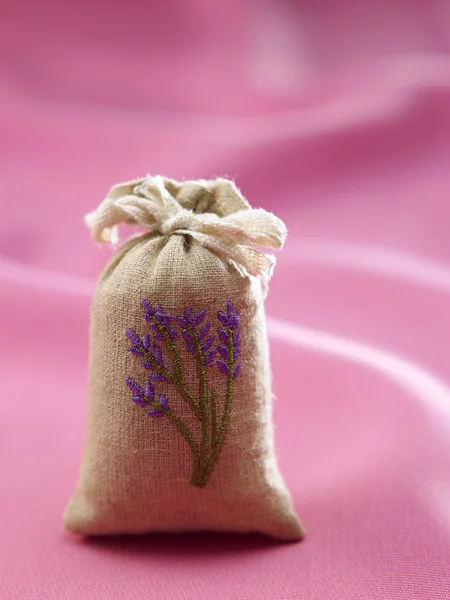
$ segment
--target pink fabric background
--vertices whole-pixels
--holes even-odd
[[[347,0],[341,2],[278,0],[271,2],[172,0],[161,3],[64,3],[49,0],[38,3],[3,3],[0,9],[0,326],[0,599],[5,600],[107,600],[233,598],[251,600],[450,599],[450,4],[444,0],[372,2]],[[111,251],[93,246],[81,217],[99,203],[111,184],[150,172],[179,177],[231,175],[253,203],[278,212],[290,227],[290,238],[279,260],[268,303],[277,402],[275,416],[279,461],[309,535],[301,545],[279,545],[258,538],[210,535],[83,541],[64,534],[59,517],[74,487],[84,437],[89,305],[95,282]]]

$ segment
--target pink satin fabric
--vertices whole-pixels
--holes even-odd
[[[1,8],[0,35],[0,325],[0,599],[11,600],[258,599],[289,600],[446,600],[450,593],[450,8],[446,1],[388,2],[194,1],[108,3],[107,7],[43,0],[39,3],[10,3]],[[89,305],[97,277],[112,251],[93,245],[81,217],[100,203],[111,184],[148,173],[180,177],[231,176],[253,204],[274,211],[287,222],[291,235],[279,259],[267,303],[274,371],[276,440],[280,464],[308,534],[301,544],[279,545],[264,539],[207,534],[82,541],[62,531],[61,514],[74,488],[83,443],[85,419]]]

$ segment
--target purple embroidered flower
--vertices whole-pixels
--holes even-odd
[[[155,392],[153,384],[152,379],[150,376],[147,381],[146,387],[145,390],[145,395],[150,401],[154,400],[155,396]]]
[[[220,341],[224,343],[224,344],[228,344],[228,335],[226,330],[222,329],[218,329],[218,334]]]
[[[223,360],[227,361],[229,357],[229,351],[227,347],[223,345],[219,345],[217,349]]]
[[[143,407],[146,406],[147,406],[147,402],[142,397],[138,396],[133,396],[132,399],[133,402],[138,405]]]
[[[164,415],[164,410],[168,410],[169,408],[168,400],[165,394],[160,394],[157,401],[159,405],[163,410],[156,409],[152,403],[156,400],[156,395],[153,381],[155,381],[159,376],[154,374],[148,378],[145,389],[144,391],[135,380],[129,377],[126,378],[126,383],[127,385],[133,393],[132,400],[136,405],[143,407],[152,407],[147,412],[148,415],[156,417]]]
[[[136,356],[142,357],[144,356],[144,352],[141,349],[134,346],[130,346],[128,349],[130,353],[131,353]]]
[[[159,304],[155,307],[146,299],[142,300],[142,305],[145,311],[144,315],[144,319],[150,323],[150,326],[156,334],[160,334],[160,331],[156,321],[165,328],[169,327],[170,319],[174,320],[176,318],[174,316],[164,312],[163,307]],[[171,330],[172,332],[175,330]]]
[[[132,345],[138,347],[142,345],[142,342],[140,337],[135,331],[130,328],[126,328],[126,334],[130,341],[131,341]]]
[[[217,347],[217,351],[220,357],[216,362],[217,366],[221,372],[228,377],[232,371],[232,378],[237,379],[241,369],[241,364],[238,360],[240,356],[241,349],[240,332],[240,311],[234,310],[232,302],[229,299],[226,304],[227,308],[226,313],[218,311],[217,315],[218,319],[223,327],[217,331],[220,342]],[[229,355],[232,348],[232,356]]]
[[[196,348],[200,345],[200,351],[206,366],[212,366],[214,363],[214,359],[216,352],[213,346],[215,339],[213,335],[207,336],[211,328],[211,323],[204,323],[197,334],[196,328],[203,323],[206,314],[206,310],[202,310],[196,313],[189,307],[184,310],[183,316],[177,317],[177,321],[182,329],[181,334],[185,342],[186,348],[189,353],[196,354]]]
[[[220,371],[226,376],[230,375],[229,374],[229,367],[227,363],[222,360],[217,360],[216,363]]]
[[[162,374],[158,373],[152,373],[150,376],[150,378],[154,381],[166,381],[165,377]]]
[[[202,323],[204,319],[206,314],[206,310],[204,309],[202,310],[194,316],[194,320],[193,325],[196,326],[197,326]]]
[[[128,349],[130,353],[136,356],[140,357],[144,357],[145,352],[144,351],[149,349],[151,342],[148,335],[144,335],[142,341],[138,334],[133,330],[127,327],[126,334],[132,344]]]
[[[160,417],[164,415],[164,411],[167,411],[169,408],[168,400],[165,394],[160,394],[159,397],[158,402],[160,407],[164,409],[163,411],[152,408],[151,410],[147,411],[147,415],[154,417]]]
[[[211,326],[212,325],[208,322],[209,323],[204,324],[201,329],[198,335],[199,342],[200,340],[201,342],[208,333],[209,333]]]
[[[235,362],[239,359],[241,350],[240,334],[240,330],[238,330],[234,332],[233,339],[233,348],[234,360]]]
[[[170,319],[172,318],[171,315],[164,313],[164,312],[161,305],[157,305],[157,309],[155,315],[156,319],[157,318],[161,325],[165,326],[163,327],[168,327]]]
[[[241,368],[241,362],[237,363],[234,370],[233,379],[236,379],[238,376],[240,372]]]
[[[155,360],[158,365],[163,366],[164,366],[164,362],[162,354],[162,350],[161,350],[160,346],[156,345],[154,346],[153,355]]]
[[[151,316],[155,315],[156,311],[151,304],[147,299],[143,299],[142,302],[142,306],[146,312],[147,313]]]
[[[234,311],[232,302],[229,300],[227,300],[227,313],[218,312],[217,315],[219,320],[224,327],[227,327],[232,330],[236,330],[239,326],[240,322],[240,311]]]
[[[192,309],[188,307],[189,308],[185,308],[183,316],[177,318],[178,323],[184,328],[187,328],[189,324],[194,327],[198,325],[203,321],[206,314],[206,310],[202,310],[196,314],[194,313]]]
[[[155,340],[162,341],[164,340],[164,336],[162,332],[160,330],[158,326],[154,321],[154,317],[151,317],[152,321],[152,322],[149,323],[149,327],[153,333],[154,337],[152,338]]]
[[[205,366],[211,366],[214,364],[214,360],[216,356],[217,352],[217,350],[218,349],[214,348],[207,353],[204,359],[204,362]]]
[[[185,330],[183,330],[182,333],[183,338],[185,341],[190,343],[192,340],[192,335],[189,331]]]
[[[127,377],[125,381],[127,386],[128,386],[135,396],[143,397],[144,395],[144,390],[138,385],[136,381],[129,377]]]
[[[146,351],[151,351],[152,346],[153,342],[148,333],[145,333],[143,337],[143,345]]]
[[[214,342],[214,336],[210,335],[206,340],[201,346],[201,349],[203,353],[205,353],[210,349]]]

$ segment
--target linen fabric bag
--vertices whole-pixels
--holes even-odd
[[[263,248],[281,248],[287,232],[281,220],[261,209],[252,209],[232,181],[224,179],[178,182],[158,176],[150,177],[114,186],[97,211],[85,217],[95,240],[116,243],[118,223],[140,226],[148,230],[129,239],[111,260],[98,282],[91,313],[89,395],[87,435],[77,489],[63,517],[67,530],[87,535],[165,531],[207,530],[245,532],[256,531],[284,540],[298,540],[303,532],[277,467],[273,443],[271,378],[263,302],[274,259],[262,252]]]

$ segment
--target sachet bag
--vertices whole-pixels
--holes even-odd
[[[282,247],[287,231],[281,220],[262,209],[252,209],[232,181],[224,179],[178,182],[158,176],[115,185],[96,211],[86,217],[95,241],[117,243],[117,224],[124,223],[144,228],[144,232],[129,239],[116,253],[99,279],[92,305],[90,339],[89,398],[87,432],[78,485],[63,518],[68,531],[89,535],[203,530],[265,533],[281,540],[298,540],[303,532],[276,463],[273,438],[271,377],[263,301],[275,259],[262,250]]]

